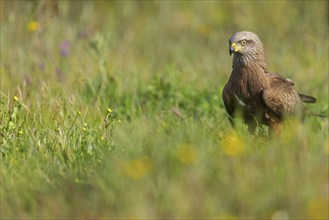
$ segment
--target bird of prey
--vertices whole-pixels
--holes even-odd
[[[269,126],[270,130],[276,134],[281,133],[281,125],[284,119],[288,116],[296,116],[303,120],[305,116],[305,108],[301,102],[316,103],[316,98],[301,94],[295,90],[293,81],[278,74],[269,72],[267,69],[264,54],[263,45],[258,36],[254,33],[247,31],[242,31],[234,34],[229,40],[229,54],[234,54],[232,68],[232,72],[229,79],[222,92],[222,97],[226,110],[230,116],[231,122],[234,117],[241,116],[251,131],[255,130],[257,124],[264,124]]]

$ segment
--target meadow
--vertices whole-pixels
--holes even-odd
[[[231,72],[232,58],[228,52],[228,40],[236,31],[249,30],[258,34],[264,45],[268,68],[293,80],[298,91],[317,97],[318,103],[306,106],[310,111],[328,115],[328,78],[329,70],[328,1],[92,1],[1,1],[0,32],[1,36],[0,139],[1,165],[0,218],[39,219],[49,218],[86,219],[96,218],[113,219],[176,219],[183,218],[218,219],[328,219],[329,171],[328,163],[329,151],[328,118],[309,116],[303,124],[292,121],[286,124],[281,137],[268,137],[267,127],[259,127],[257,134],[250,134],[240,121],[235,129],[231,128],[221,97],[221,91]]]

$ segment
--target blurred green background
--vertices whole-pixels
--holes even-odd
[[[1,218],[154,218],[285,219],[289,218],[328,219],[328,143],[328,119],[309,117],[303,125],[291,122],[281,137],[266,139],[266,128],[260,128],[258,134],[250,135],[242,125],[234,132],[230,127],[221,98],[221,91],[231,72],[232,57],[228,54],[228,39],[237,31],[248,30],[256,33],[263,42],[269,70],[295,80],[297,91],[317,97],[317,104],[307,106],[310,111],[328,115],[328,1],[1,1],[0,33],[1,37],[1,113],[0,117],[1,183]]]

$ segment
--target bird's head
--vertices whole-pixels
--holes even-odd
[[[250,55],[263,54],[263,46],[258,36],[254,33],[247,31],[242,31],[235,33],[229,40],[229,51],[230,55],[233,53],[243,55]]]

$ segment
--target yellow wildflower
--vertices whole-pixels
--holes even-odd
[[[39,23],[36,21],[30,21],[27,25],[27,27],[28,31],[33,32],[37,31],[40,27]]]
[[[147,157],[143,157],[139,158],[132,160],[129,161],[124,164],[124,173],[128,176],[133,179],[140,179],[144,177],[152,171],[153,165],[152,160]]]
[[[17,102],[19,100],[17,96],[14,96],[13,99],[13,101]]]
[[[23,133],[22,129],[21,131],[20,129],[18,132],[19,135],[22,135]]]
[[[308,202],[307,208],[307,212],[309,219],[328,219],[329,215],[328,212],[328,198],[326,198],[325,196],[323,197],[314,198]]]
[[[235,215],[228,213],[224,213],[220,215],[216,218],[214,218],[220,220],[222,219],[225,220],[223,219],[228,220],[237,220],[238,219]]]
[[[113,111],[111,108],[107,108],[107,112],[110,113],[114,112]]]
[[[242,139],[238,135],[234,133],[229,133],[231,134],[227,134],[222,141],[222,148],[224,153],[229,156],[239,156],[244,153],[245,149],[245,145]]]
[[[178,149],[176,153],[176,157],[179,158],[177,159],[183,163],[187,164],[191,164],[195,163],[198,158],[198,151],[193,145],[189,144],[182,144]]]

